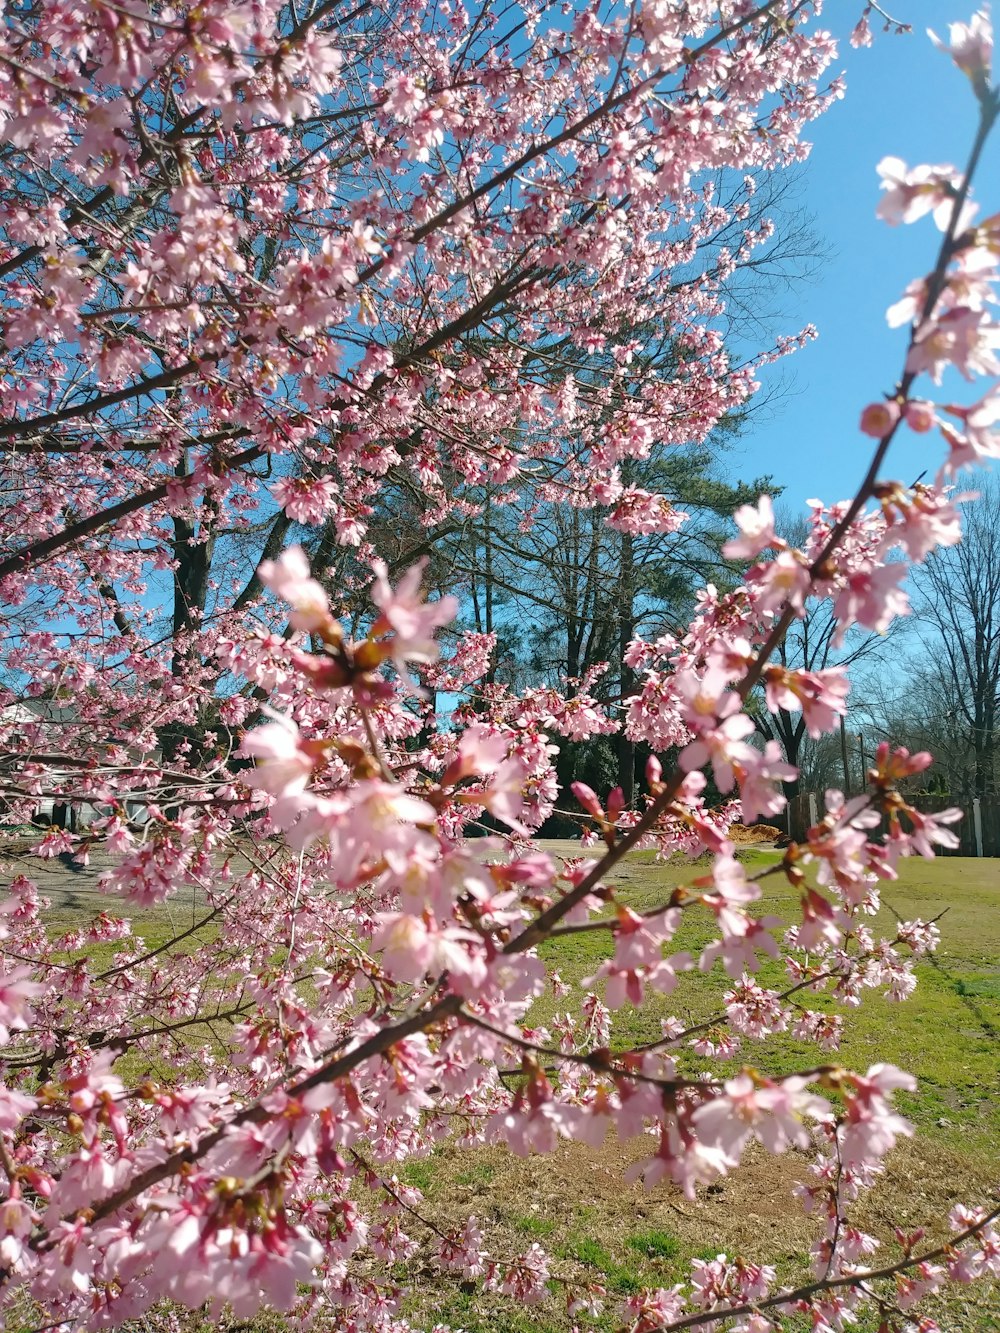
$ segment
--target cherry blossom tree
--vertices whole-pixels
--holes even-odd
[[[815,599],[827,600],[840,630],[881,630],[906,609],[904,571],[960,537],[948,484],[955,470],[1000,451],[993,397],[963,407],[936,402],[943,372],[996,376],[998,219],[975,213],[971,185],[1000,101],[991,81],[992,29],[982,12],[940,41],[981,108],[966,168],[881,163],[883,219],[939,228],[937,257],[889,315],[908,330],[898,382],[859,415],[873,458],[852,499],[814,506],[799,546],[776,536],[770,497],[740,507],[726,555],[749,566],[735,592],[706,587],[684,632],[626,646],[638,687],[624,719],[628,738],[681,754],[676,772],[651,759],[640,803],[575,784],[595,856],[559,864],[529,841],[558,798],[552,758],[559,740],[608,728],[585,679],[571,697],[488,684],[491,635],[440,639],[461,609],[454,595],[424,599],[422,561],[390,567],[368,529],[389,486],[417,501],[427,543],[486,486],[498,503],[600,505],[617,531],[679,521],[665,497],[626,492],[626,464],[658,447],[699,441],[754,392],[755,364],[733,365],[724,348],[726,281],[769,237],[751,218],[754,176],[803,158],[802,130],[840,93],[817,0],[653,0],[642,8],[318,3],[161,4],[41,0],[6,12],[0,63],[0,260],[6,489],[0,586],[6,608],[2,788],[10,820],[54,799],[88,813],[86,831],[48,830],[32,854],[101,857],[108,911],[60,933],[30,877],[14,878],[0,914],[0,1304],[23,1327],[105,1327],[192,1311],[247,1319],[266,1307],[318,1328],[403,1330],[396,1273],[431,1235],[438,1268],[525,1303],[563,1283],[569,1320],[585,1321],[605,1297],[562,1277],[540,1246],[501,1254],[475,1217],[458,1231],[442,1227],[397,1169],[445,1140],[528,1153],[642,1135],[638,1175],[691,1192],[736,1167],[747,1146],[811,1149],[814,1279],[790,1291],[766,1265],[698,1260],[686,1286],[638,1293],[617,1314],[631,1330],[721,1327],[765,1333],[800,1312],[818,1329],[842,1327],[865,1302],[903,1312],[945,1283],[1000,1275],[999,1209],[979,1199],[955,1207],[944,1243],[901,1228],[884,1256],[854,1222],[854,1204],[909,1126],[892,1101],[913,1079],[885,1062],[854,1072],[836,1058],[845,1015],[872,988],[904,1000],[937,926],[910,920],[883,940],[864,921],[902,857],[953,844],[952,813],[921,815],[899,790],[931,757],[880,746],[863,795],[829,794],[823,820],[773,868],[799,895],[801,916],[780,941],[726,835],[729,821],[777,814],[793,771],[774,744],[755,749],[746,702],[763,681],[768,708],[800,709],[810,730],[831,731],[845,708],[841,674],[769,667],[785,634]],[[659,1041],[637,1048],[621,1035],[616,1010],[674,993],[692,967],[728,976],[717,1022],[729,1035],[710,1074],[690,1062],[701,1033],[669,1020]],[[607,878],[633,847],[711,854],[651,912],[636,913]],[[655,315],[670,326],[676,357],[666,375],[623,353],[581,384],[567,349],[598,352]],[[946,445],[936,483],[908,488],[881,475],[895,435],[940,429]],[[603,932],[608,952],[584,995],[566,990],[538,946],[580,931]],[[791,1074],[727,1065],[743,1036],[764,1038],[792,1027],[817,1055]],[[195,916],[158,943],[132,928],[130,910],[168,911],[183,889]],[[531,1026],[531,1005],[549,987],[568,1001],[557,1032]],[[690,913],[714,930],[696,958],[672,943]],[[464,836],[487,813],[505,829],[486,858]],[[753,979],[761,956],[783,958],[788,986],[772,992]],[[311,556],[287,539],[295,523],[320,529]],[[746,172],[746,185],[719,204],[718,172]],[[730,804],[706,809],[706,769]],[[433,711],[434,696],[460,700],[448,717]],[[868,4],[852,39],[868,40]]]

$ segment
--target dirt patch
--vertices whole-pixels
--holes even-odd
[[[440,1187],[433,1195],[450,1212],[453,1205],[485,1204],[490,1222],[504,1232],[513,1218],[532,1211],[556,1220],[560,1228],[575,1215],[605,1244],[623,1243],[639,1226],[655,1226],[671,1232],[692,1254],[711,1246],[761,1261],[774,1256],[805,1252],[816,1232],[816,1223],[804,1214],[793,1199],[794,1186],[811,1179],[808,1156],[794,1151],[775,1158],[760,1149],[751,1149],[739,1171],[698,1192],[691,1201],[671,1182],[660,1182],[651,1189],[624,1179],[626,1169],[655,1149],[655,1139],[642,1137],[623,1143],[611,1137],[598,1152],[578,1144],[562,1144],[550,1155],[518,1159],[504,1149],[487,1150],[481,1162],[488,1163],[489,1190],[455,1185],[446,1179],[470,1160],[466,1153],[445,1154]]]
[[[784,831],[777,827],[761,823],[756,823],[748,826],[738,822],[729,825],[728,836],[731,841],[740,846],[768,844],[774,844],[785,837]]]
[[[760,1259],[777,1247],[784,1252],[808,1245],[814,1227],[798,1210],[788,1208],[794,1186],[809,1178],[807,1158],[796,1152],[774,1159],[762,1151],[750,1153],[740,1172],[700,1191],[695,1200],[688,1200],[672,1182],[661,1182],[647,1190],[641,1182],[630,1183],[624,1179],[627,1168],[656,1149],[653,1137],[640,1137],[624,1143],[611,1137],[597,1153],[579,1144],[565,1144],[550,1156],[521,1160],[508,1155],[495,1176],[496,1197],[535,1202],[561,1216],[571,1215],[575,1207],[592,1210],[592,1221],[604,1243],[622,1242],[639,1224],[667,1229],[693,1252],[714,1245]]]
[[[608,1289],[610,1307],[623,1294],[642,1286],[671,1285],[689,1275],[691,1258],[707,1258],[721,1252],[776,1266],[781,1284],[808,1280],[809,1248],[821,1229],[820,1221],[805,1214],[793,1192],[797,1184],[813,1180],[809,1154],[791,1152],[775,1158],[754,1145],[737,1171],[689,1199],[669,1181],[650,1188],[623,1179],[627,1168],[650,1153],[656,1142],[643,1136],[623,1143],[611,1136],[599,1150],[563,1143],[552,1154],[521,1159],[498,1147],[469,1152],[446,1148],[435,1155],[422,1211],[450,1227],[461,1225],[470,1214],[478,1216],[489,1251],[500,1259],[517,1255],[536,1240],[550,1256],[553,1277],[574,1284],[600,1283]],[[997,1180],[995,1161],[972,1162],[939,1146],[918,1141],[904,1143],[889,1159],[885,1176],[852,1210],[852,1220],[883,1243],[878,1258],[896,1257],[893,1226],[927,1227],[927,1246],[947,1235],[947,1213],[957,1201],[976,1203],[989,1198]],[[461,1327],[473,1331],[513,1327],[494,1298],[470,1286],[465,1293]],[[939,1315],[957,1313],[963,1301],[973,1322],[962,1327],[989,1329],[989,1323],[976,1322],[981,1310],[992,1309],[997,1293],[977,1290],[945,1293],[936,1303]],[[568,1328],[560,1294],[532,1310],[532,1323],[515,1326],[547,1331]],[[425,1268],[426,1278],[415,1298],[415,1310],[437,1309],[446,1279],[437,1279]],[[642,1251],[649,1238],[670,1256]]]

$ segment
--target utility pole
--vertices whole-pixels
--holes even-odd
[[[844,715],[840,715],[840,732],[842,759],[844,776],[844,794],[845,798],[850,798],[851,794],[851,781],[848,748]]]
[[[861,771],[861,786],[862,792],[867,787],[867,765],[863,732],[858,732],[857,737],[860,751]]]

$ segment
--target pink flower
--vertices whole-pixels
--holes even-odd
[[[11,1184],[9,1197],[0,1202],[0,1263],[7,1269],[16,1273],[30,1254],[29,1248],[24,1243],[39,1219],[38,1215],[22,1197],[20,1184],[16,1181]]]
[[[472,724],[459,738],[457,753],[442,775],[440,784],[445,787],[453,785],[470,776],[480,776],[495,772],[506,758],[510,743],[508,737],[500,732],[490,732],[484,725]]]
[[[467,631],[460,638],[449,660],[434,668],[428,668],[427,676],[428,683],[434,688],[457,693],[473,682],[481,678],[488,670],[496,645],[496,634]]]
[[[733,517],[741,533],[741,537],[728,540],[723,547],[723,554],[730,559],[754,559],[764,550],[775,545],[774,514],[771,498],[766,494],[759,498],[757,506],[745,505],[738,508]]]
[[[863,411],[860,422],[860,429],[864,434],[877,439],[882,439],[889,435],[900,419],[900,406],[894,399],[869,404]]]
[[[254,770],[242,778],[246,784],[280,797],[292,797],[305,790],[309,777],[322,757],[322,752],[307,749],[296,724],[290,719],[275,715],[275,720],[249,732],[242,741],[239,753],[256,758],[258,762]]]
[[[785,807],[785,798],[777,784],[794,780],[799,773],[796,767],[785,762],[780,745],[774,741],[767,741],[763,753],[748,745],[746,754],[733,759],[734,772],[739,786],[741,808],[744,822],[753,822],[756,818],[776,816]]]
[[[925,1296],[939,1290],[947,1275],[945,1269],[941,1266],[923,1262],[917,1266],[913,1273],[898,1276],[896,1299],[900,1309],[906,1310],[910,1308]]]
[[[957,67],[969,77],[977,91],[988,91],[991,72],[993,48],[993,32],[988,10],[976,11],[969,24],[959,22],[949,25],[949,45],[942,41],[931,29],[927,33],[937,48],[950,55]]]
[[[924,400],[909,400],[904,404],[903,413],[906,423],[915,433],[925,433],[932,429],[936,421],[933,404]]]
[[[933,763],[933,756],[927,751],[912,753],[905,747],[892,748],[887,741],[881,741],[875,750],[875,766],[883,780],[894,783],[901,779],[925,771]]]
[[[1000,430],[996,427],[1000,419],[1000,395],[993,391],[969,407],[947,405],[942,409],[961,423],[962,431],[958,430],[949,423],[941,423],[941,431],[951,448],[951,453],[946,465],[948,470],[952,472],[964,466],[977,464],[982,458],[1000,458]]]
[[[934,858],[936,845],[953,850],[959,846],[959,838],[945,826],[961,821],[964,812],[957,808],[952,808],[932,814],[922,812],[913,807],[906,806],[906,816],[912,825],[912,831],[907,835],[897,826],[890,831],[891,846],[896,853],[901,849],[906,853],[913,851],[927,859]]]
[[[0,1132],[9,1133],[15,1131],[23,1118],[38,1105],[36,1099],[0,1083]]]
[[[1000,332],[985,311],[965,306],[958,306],[930,316],[919,325],[906,359],[906,370],[912,374],[928,373],[937,385],[949,367],[954,367],[970,383],[978,376],[1000,374],[1000,362],[994,353],[1000,346]]]
[[[895,545],[903,547],[912,562],[922,561],[936,548],[957,545],[961,539],[961,525],[958,512],[947,493],[918,483],[909,493],[900,487],[891,488],[882,498],[883,509],[889,522],[883,544],[886,551]]]
[[[590,815],[597,819],[604,819],[603,807],[597,795],[589,785],[581,781],[573,781],[570,785],[573,793],[577,800]]]
[[[691,1119],[699,1139],[722,1152],[729,1165],[736,1165],[747,1142],[756,1137],[770,1152],[779,1153],[792,1146],[808,1148],[812,1138],[803,1123],[803,1116],[825,1121],[831,1117],[830,1107],[823,1099],[806,1092],[807,1080],[797,1076],[784,1079],[779,1083],[762,1080],[756,1082],[747,1075],[743,1074],[725,1083],[725,1095],[714,1098],[697,1109]]]
[[[843,667],[836,667],[818,671],[790,671],[776,665],[765,669],[765,695],[768,708],[773,712],[783,709],[787,711],[803,711],[810,737],[817,737],[834,729],[838,718],[846,714],[846,698],[851,686]]]
[[[789,1014],[782,1007],[776,992],[764,989],[757,985],[749,974],[744,974],[737,985],[723,997],[729,1023],[734,1031],[755,1039],[761,1039],[769,1034],[784,1031],[788,1028]]]
[[[883,196],[877,208],[877,216],[892,225],[914,222],[931,211],[940,230],[945,230],[950,219],[954,194],[960,182],[960,175],[953,166],[919,166],[910,171],[901,159],[888,155],[879,162],[877,170],[882,179]]]
[[[514,1298],[522,1304],[530,1304],[542,1300],[546,1294],[546,1284],[549,1274],[548,1257],[537,1243],[532,1243],[527,1252],[514,1260],[502,1278],[498,1277],[493,1284],[499,1291]]]
[[[909,600],[905,592],[898,586],[906,576],[906,566],[901,564],[875,566],[851,574],[835,599],[834,614],[844,628],[856,622],[880,633],[885,633],[895,616],[906,615],[909,609]]]
[[[628,1328],[646,1333],[651,1333],[655,1330],[667,1328],[685,1312],[684,1286],[678,1285],[671,1289],[644,1289],[626,1300],[624,1307],[628,1315]]]
[[[284,478],[270,487],[276,501],[290,518],[299,523],[313,525],[320,525],[335,503],[338,489],[330,476],[316,478]]]
[[[426,924],[421,918],[401,913],[383,914],[380,927],[373,939],[373,945],[382,951],[383,965],[389,975],[400,981],[418,982],[429,970],[433,954],[431,934]]]
[[[927,953],[934,952],[939,945],[941,936],[938,927],[932,923],[924,923],[921,919],[900,923],[897,932],[902,940],[909,946],[914,954],[918,956]]]
[[[869,1068],[866,1076],[845,1075],[840,1084],[846,1107],[838,1133],[841,1157],[845,1166],[851,1167],[882,1159],[892,1148],[900,1135],[913,1135],[912,1125],[893,1111],[886,1098],[899,1088],[911,1092],[916,1091],[916,1081],[908,1074],[889,1064],[878,1064]]]
[[[583,984],[589,986],[603,978],[607,979],[605,999],[610,1010],[617,1010],[627,1002],[639,1007],[643,1002],[644,992],[647,986],[663,994],[669,994],[677,987],[677,972],[690,970],[693,964],[689,954],[682,952],[665,959],[659,957],[658,945],[655,958],[644,964],[623,962],[619,956],[621,951],[616,948],[616,958],[601,964],[594,976],[586,979]]]
[[[711,943],[703,949],[699,959],[699,970],[709,971],[717,959],[722,961],[724,969],[731,978],[737,978],[745,972],[755,971],[759,966],[758,951],[762,951],[773,958],[778,956],[779,950],[777,942],[769,932],[771,928],[781,923],[777,917],[770,916],[760,919],[743,917],[739,928],[725,934],[722,938]]]
[[[735,765],[753,766],[756,754],[744,739],[754,731],[753,721],[745,714],[736,712],[721,720],[717,726],[700,728],[697,738],[686,746],[679,757],[680,767],[688,773],[711,761],[715,782],[722,793],[732,789],[736,780]]]
[[[759,886],[747,880],[745,868],[732,854],[732,844],[728,844],[726,852],[716,856],[712,872],[708,877],[694,881],[698,886],[710,886],[715,891],[702,897],[702,901],[714,911],[723,930],[738,929],[738,925],[731,927],[725,923],[731,919],[723,914],[735,910],[739,915],[732,919],[742,922],[742,908],[761,897],[762,892]]]
[[[478,796],[487,810],[516,832],[524,834],[528,831],[521,819],[525,806],[524,791],[530,777],[529,769],[518,757],[512,756],[498,766],[484,790]]]
[[[347,793],[335,793],[328,812],[322,801],[316,802],[314,812],[307,811],[302,820],[302,835],[308,840],[328,832],[335,838],[338,849],[336,875],[347,883],[369,862],[385,858],[401,877],[415,856],[433,845],[430,834],[424,830],[435,826],[436,812],[429,803],[408,792],[401,784],[373,779],[361,782]]]
[[[858,48],[872,46],[872,36],[866,11],[853,29],[849,39],[852,47]]]
[[[311,578],[308,559],[301,547],[295,546],[287,549],[274,561],[268,560],[261,562],[257,572],[262,583],[293,608],[290,621],[294,628],[309,633],[327,634],[336,631],[327,596],[318,582]]]
[[[747,582],[752,589],[755,608],[761,611],[777,611],[788,605],[801,612],[810,593],[811,583],[808,560],[800,551],[791,549],[780,550],[773,559],[755,566],[748,577]]]
[[[277,1222],[271,1222],[259,1233],[244,1237],[238,1233],[230,1233],[230,1263],[217,1269],[214,1296],[217,1310],[226,1302],[238,1317],[248,1317],[256,1313],[264,1301],[279,1311],[291,1311],[301,1298],[299,1287],[311,1285],[314,1279],[314,1270],[323,1260],[322,1246],[303,1228],[289,1226],[282,1215]]]
[[[392,657],[403,679],[409,682],[406,666],[407,662],[432,662],[437,660],[439,650],[433,636],[434,630],[452,621],[458,613],[459,605],[455,597],[449,595],[427,604],[421,593],[422,574],[427,562],[426,558],[407,570],[394,590],[388,582],[388,570],[383,561],[372,562],[376,577],[371,592],[372,600],[381,612],[372,630],[373,637],[391,632],[390,648]]]
[[[49,1237],[53,1244],[43,1259],[40,1270],[42,1277],[55,1289],[65,1296],[75,1292],[85,1296],[91,1289],[91,1275],[99,1256],[96,1248],[92,1242],[92,1232],[81,1217],[72,1222],[60,1222],[50,1229]]]
[[[412,75],[399,73],[386,82],[387,93],[382,103],[385,110],[403,123],[411,123],[427,103],[427,93]]]
[[[382,961],[387,974],[400,981],[417,983],[428,973],[435,976],[445,973],[461,983],[460,989],[478,988],[485,976],[486,969],[479,937],[472,932],[452,928],[445,931],[436,930],[422,918],[403,913],[385,913],[380,916],[381,924],[373,939],[374,946],[382,950]]]
[[[844,932],[850,929],[851,921],[844,912],[830,903],[813,889],[805,889],[802,898],[802,924],[796,930],[796,946],[810,951],[825,947],[836,948],[840,946]]]
[[[670,533],[678,530],[688,520],[688,514],[676,511],[664,496],[648,492],[638,487],[630,486],[624,491],[607,520],[609,526],[623,532],[635,534]]]
[[[48,988],[43,984],[30,980],[31,968],[27,966],[18,966],[8,971],[0,969],[0,1042],[5,1043],[9,1040],[11,1031],[23,1031],[29,1027],[34,1016],[29,1002],[46,993]]]

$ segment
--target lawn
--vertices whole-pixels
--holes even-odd
[[[668,1183],[649,1190],[622,1182],[623,1171],[649,1147],[610,1139],[598,1152],[568,1144],[549,1156],[521,1160],[496,1147],[465,1152],[446,1145],[429,1158],[408,1163],[400,1174],[426,1196],[421,1210],[441,1224],[461,1224],[472,1212],[480,1219],[489,1248],[497,1257],[513,1256],[537,1241],[552,1257],[551,1297],[539,1307],[521,1308],[483,1293],[477,1285],[436,1275],[433,1263],[415,1262],[420,1277],[404,1308],[420,1327],[443,1322],[468,1333],[548,1333],[569,1328],[561,1281],[601,1283],[609,1293],[605,1315],[580,1321],[581,1329],[614,1330],[617,1299],[643,1286],[670,1286],[688,1275],[691,1258],[727,1253],[777,1265],[781,1280],[802,1278],[815,1226],[789,1197],[795,1183],[809,1178],[805,1156],[750,1153],[744,1168],[688,1201]],[[919,988],[909,1001],[896,1005],[867,990],[861,1009],[850,1014],[838,1062],[862,1070],[879,1059],[897,1063],[918,1077],[918,1092],[898,1099],[917,1132],[892,1155],[886,1177],[859,1206],[858,1223],[888,1241],[893,1222],[934,1225],[954,1202],[986,1199],[1000,1187],[1000,863],[995,860],[949,859],[904,862],[900,882],[885,886],[883,911],[872,923],[878,934],[894,934],[895,918],[941,918],[942,947],[936,956],[918,965]],[[614,1047],[655,1039],[666,1015],[697,1022],[716,1012],[727,981],[718,965],[710,974],[688,974],[674,995],[615,1015]],[[612,878],[626,902],[640,910],[662,903],[672,887],[702,872],[680,864],[663,866],[642,852],[625,859]],[[568,984],[578,989],[611,950],[607,934],[590,931],[549,942],[543,952]],[[981,1285],[941,1299],[936,1312],[945,1329],[973,1333],[1000,1329],[998,1296]],[[747,1042],[731,1069],[748,1062],[771,1074],[815,1063],[816,1048],[783,1035],[764,1044]],[[766,877],[760,910],[792,921],[798,899],[781,876]],[[688,912],[675,946],[696,951],[709,935],[704,911]],[[158,910],[140,915],[134,928],[152,946],[169,937],[170,925]],[[544,1024],[573,1001],[544,998],[531,1011],[532,1024]],[[62,904],[52,912],[62,928],[80,923],[81,909]],[[740,853],[754,870],[777,862],[778,853]],[[767,962],[758,977],[765,984],[782,986],[784,970]],[[411,1230],[430,1256],[434,1238],[414,1222]],[[174,925],[190,925],[189,907],[176,911]],[[860,1333],[875,1333],[876,1319],[859,1324]],[[831,1002],[818,995],[808,1002],[817,1009]]]
[[[967,1156],[1000,1156],[1000,909],[1000,861],[944,857],[934,862],[905,861],[899,882],[884,886],[882,911],[869,922],[878,936],[893,936],[897,918],[930,920],[944,913],[938,924],[943,938],[939,952],[916,966],[919,984],[912,998],[901,1004],[886,1001],[877,991],[865,991],[861,1009],[847,1012],[846,1036],[836,1060],[858,1070],[880,1060],[900,1064],[920,1080],[917,1094],[901,1096],[901,1104],[923,1133]],[[627,1006],[616,1016],[614,1045],[647,1042],[659,1036],[661,1019],[672,1013],[684,1021],[701,1022],[717,1012],[728,981],[719,964],[709,973],[686,973],[672,997],[654,999],[640,1011]],[[632,857],[618,878],[624,901],[641,912],[662,902],[674,884],[689,882],[694,872],[682,865],[659,866],[648,857]],[[578,985],[612,952],[604,932],[590,932],[554,940],[542,950],[567,983]],[[762,1043],[746,1042],[730,1068],[757,1062],[765,1073],[783,1073],[815,1059],[816,1046],[782,1035]],[[794,921],[799,899],[782,876],[763,879],[764,896],[754,911]],[[712,937],[707,912],[688,912],[674,944],[695,954]],[[782,965],[765,959],[756,979],[778,990],[789,984]],[[741,853],[751,872],[781,860],[778,852]],[[543,1023],[567,1003],[545,999],[536,1006],[531,1019]],[[809,995],[810,1008],[837,1008],[822,995]]]
[[[882,911],[872,924],[879,934],[893,935],[896,918],[940,918],[940,952],[917,967],[919,986],[910,1000],[897,1005],[868,990],[860,1010],[849,1014],[842,1050],[833,1059],[861,1071],[879,1060],[897,1063],[918,1077],[918,1092],[898,1099],[917,1132],[891,1156],[885,1178],[859,1205],[858,1222],[887,1242],[894,1223],[929,1224],[933,1235],[953,1202],[987,1199],[1000,1188],[1000,861],[944,858],[905,862],[899,882],[885,887]],[[789,1198],[794,1184],[809,1178],[806,1158],[797,1153],[778,1158],[751,1152],[742,1170],[688,1201],[668,1183],[649,1190],[622,1182],[622,1171],[648,1147],[609,1140],[599,1152],[566,1144],[551,1156],[519,1160],[499,1148],[464,1154],[448,1149],[403,1171],[437,1214],[453,1222],[475,1211],[498,1255],[514,1253],[537,1240],[553,1257],[553,1272],[562,1277],[601,1283],[608,1290],[608,1310],[599,1320],[582,1320],[580,1328],[614,1329],[615,1298],[644,1286],[671,1286],[688,1275],[691,1258],[711,1258],[721,1251],[777,1266],[781,1280],[803,1278],[815,1227]],[[515,1312],[470,1287],[428,1280],[411,1302],[414,1313],[434,1316],[469,1333],[542,1333],[570,1327],[557,1282],[545,1307]],[[667,1014],[698,1022],[716,1012],[727,980],[718,965],[711,973],[686,975],[674,995],[616,1015],[613,1046],[655,1039]],[[641,853],[628,858],[614,878],[625,901],[640,910],[662,903],[672,886],[698,873],[683,865],[662,866]],[[1000,1330],[998,1294],[981,1286],[948,1293],[935,1310],[945,1329],[973,1333]],[[595,931],[566,937],[545,945],[544,953],[566,982],[577,987],[610,952],[608,937]],[[750,1062],[772,1074],[815,1062],[816,1048],[782,1035],[762,1043],[747,1042],[731,1068]],[[798,899],[782,878],[765,878],[761,910],[792,921]],[[675,943],[693,951],[708,938],[707,924],[691,913]],[[571,1003],[545,998],[534,1007],[530,1020],[541,1025]],[[763,984],[782,985],[784,970],[768,962],[757,976]],[[741,853],[753,869],[778,861],[776,852]],[[861,1321],[859,1333],[875,1333],[879,1319]],[[819,1009],[830,1002],[819,995],[808,1002]]]

